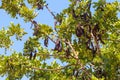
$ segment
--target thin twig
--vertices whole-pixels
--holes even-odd
[[[56,18],[56,17],[53,12],[49,9],[47,5],[45,5],[45,6],[50,13],[54,18],[55,20]]]
[[[47,35],[46,36],[54,43],[56,43],[52,38]]]

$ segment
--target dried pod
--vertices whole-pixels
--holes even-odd
[[[55,47],[54,50],[58,50],[60,46],[60,40],[58,38],[55,43]]]
[[[30,53],[30,55],[29,59],[31,60],[33,55],[31,51]]]
[[[37,36],[39,32],[39,28],[38,27],[34,27],[34,31],[33,36]]]
[[[59,39],[56,40],[56,41],[54,50],[58,50],[56,51],[60,52],[62,51],[62,47]]]
[[[34,31],[33,36],[36,36],[38,33],[39,27],[38,29],[37,22],[33,20],[32,23],[34,26],[34,30],[33,28]]]
[[[91,0],[88,4],[88,10],[90,10],[91,6]]]
[[[48,46],[48,37],[46,37],[44,41],[44,44],[47,48]]]
[[[87,18],[87,13],[84,13],[83,16],[83,17],[86,22]]]
[[[36,25],[37,23],[37,22],[33,20],[32,23],[32,24]]]
[[[70,48],[67,48],[65,52],[66,52],[66,57],[69,58],[70,54]]]
[[[81,19],[86,22],[90,22],[89,21],[91,17],[91,14],[90,14],[86,12],[87,13],[85,13],[81,15]]]
[[[84,29],[80,26],[82,25],[78,26],[77,25],[76,31],[76,35],[77,37],[81,37],[84,33]]]
[[[62,50],[62,46],[60,45],[59,49],[58,47],[58,52],[61,52]]]
[[[34,60],[36,58],[36,54],[38,52],[35,50],[33,58]]]

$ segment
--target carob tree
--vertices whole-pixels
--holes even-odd
[[[120,9],[120,3],[116,1],[112,2],[106,2],[106,0],[99,0],[95,2],[91,0],[67,0],[70,2],[69,7],[65,9],[60,13],[54,14],[49,7],[49,4],[44,0],[0,0],[1,4],[0,9],[4,10],[9,14],[10,14],[12,18],[17,18],[18,16],[24,19],[25,23],[31,22],[31,27],[28,26],[28,28],[33,30],[33,35],[29,37],[29,39],[24,42],[23,52],[17,53],[19,52],[10,52],[13,53],[9,56],[5,55],[0,55],[0,75],[3,76],[7,74],[7,79],[12,80],[21,79],[25,75],[31,80],[87,80],[115,80],[120,79],[119,75],[120,63],[120,20],[118,16]],[[11,23],[7,30],[4,28],[0,30],[0,48],[10,49],[10,46],[12,46],[12,42],[11,37],[15,35],[17,40],[21,40],[22,42],[22,37],[27,34],[27,30],[26,33],[23,28],[21,28],[20,24],[15,25],[14,23]],[[54,26],[50,26],[46,24],[42,24],[34,19],[39,15],[35,11],[41,11],[45,9],[46,8],[54,19]],[[48,64],[45,60],[51,60],[52,57],[54,60],[52,63]],[[59,64],[62,63],[61,62],[67,64],[63,66]],[[54,48],[49,46],[54,43]],[[58,62],[55,60],[59,60]]]

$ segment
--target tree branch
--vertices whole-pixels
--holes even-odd
[[[65,41],[69,46],[72,50],[72,51],[74,54],[76,59],[78,59],[78,54],[73,47],[70,42],[71,41]]]
[[[56,17],[52,11],[48,8],[48,5],[45,5],[45,6],[50,13],[54,18],[55,20],[56,18]]]
[[[52,38],[47,35],[46,36],[54,43],[56,43]]]

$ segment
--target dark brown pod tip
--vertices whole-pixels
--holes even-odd
[[[33,57],[34,60],[36,58],[36,54],[37,52],[36,49]]]
[[[30,52],[30,56],[29,58],[31,61],[32,57],[32,52]]]
[[[48,46],[48,37],[46,37],[44,41],[44,44],[47,48]]]

